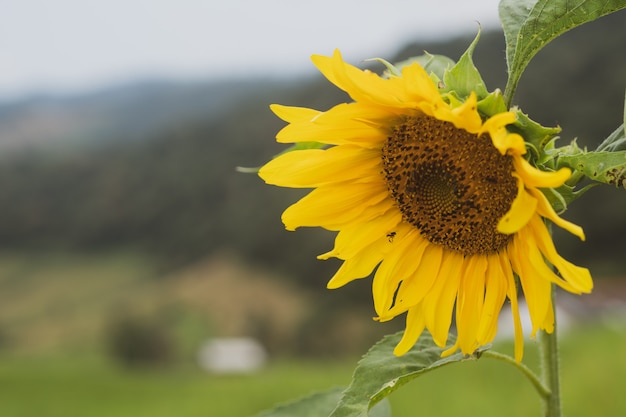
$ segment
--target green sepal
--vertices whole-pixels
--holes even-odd
[[[455,65],[455,61],[448,57],[443,55],[435,55],[425,52],[425,54],[416,57],[410,58],[397,64],[395,64],[401,68],[416,62],[430,75],[434,74],[438,80],[442,80],[446,71],[453,67]]]
[[[619,188],[626,188],[626,151],[619,151],[613,152],[603,151],[589,152],[582,150],[574,143],[568,147],[566,152],[560,154],[556,160],[557,168],[567,167],[574,171],[578,172],[595,182],[613,185]]]
[[[507,110],[503,97],[502,93],[498,88],[481,100],[477,101],[477,107],[480,114],[484,116],[489,117],[501,113],[506,112]]]
[[[324,391],[314,393],[287,403],[281,404],[272,409],[264,411],[254,417],[326,417],[333,411],[340,399],[345,388],[337,387]],[[391,417],[391,409],[388,400],[380,403],[370,411],[369,417]]]
[[[472,59],[473,52],[480,38],[480,27],[477,35],[456,64],[448,70],[444,72],[443,77],[444,87],[443,92],[455,93],[459,98],[466,99],[473,91],[476,95],[478,100],[482,100],[483,98],[487,97],[489,93],[485,84],[478,70],[475,66]]]
[[[402,68],[417,62],[430,76],[434,75],[436,80],[437,81],[443,79],[444,72],[455,65],[455,61],[448,57],[443,55],[434,55],[427,52],[425,54],[418,56],[409,58],[406,60],[393,64],[381,58],[373,58],[366,61],[375,61],[382,64],[387,68],[383,75],[385,77],[400,77],[401,75]]]
[[[541,160],[545,155],[545,147],[560,133],[561,129],[560,127],[546,127],[536,122],[531,119],[517,107],[515,107],[511,110],[516,113],[517,118],[515,122],[507,127],[511,132],[520,134],[524,139],[527,144],[531,145],[531,149],[535,150],[535,157]]]
[[[428,372],[449,364],[467,360],[475,360],[489,347],[485,346],[472,355],[466,356],[461,353],[456,353],[445,358],[441,357],[442,352],[454,344],[456,338],[449,334],[447,347],[443,349],[437,346],[430,335],[426,332],[422,334],[414,347],[404,355],[400,357],[394,355],[393,350],[402,338],[402,332],[385,337],[371,348],[368,352],[359,362],[350,385],[343,394],[342,398],[337,407],[329,417],[360,417],[367,416],[368,410],[402,386],[414,379]]]
[[[317,142],[298,142],[287,148],[272,158],[273,159],[288,152],[296,151],[300,150],[317,149],[322,149],[329,146],[329,145]],[[242,173],[250,173],[255,174],[259,171],[261,167],[245,167],[237,166],[235,171]]]

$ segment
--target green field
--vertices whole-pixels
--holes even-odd
[[[0,416],[5,417],[112,417],[117,416],[184,417],[217,416],[224,417],[249,416],[271,406],[317,390],[321,390],[348,383],[355,362],[348,360],[340,362],[323,361],[283,360],[271,363],[264,370],[252,375],[226,376],[210,375],[190,366],[145,370],[128,370],[113,365],[102,357],[19,357],[6,355],[0,358]],[[519,373],[508,365],[488,359],[455,364],[424,376],[402,388],[391,396],[393,415],[397,417],[423,416],[540,416],[540,403],[531,387]],[[570,417],[626,415],[626,397],[622,394],[626,382],[626,332],[607,325],[582,326],[568,334],[562,339],[563,391],[565,414]],[[534,366],[534,355],[531,346],[527,356],[528,362]]]
[[[232,300],[234,296],[253,289],[254,294],[279,293],[275,286],[250,286],[247,281],[237,281],[242,274],[224,265],[208,262],[180,271],[160,271],[150,259],[131,254],[120,253],[96,256],[0,254],[0,417],[214,417],[247,417],[280,403],[317,391],[348,384],[357,359],[274,359],[260,372],[249,375],[213,376],[197,368],[193,361],[193,346],[211,334],[210,318],[228,308],[239,308]],[[540,416],[540,402],[530,385],[518,371],[508,365],[485,358],[477,361],[455,364],[430,373],[402,388],[390,397],[394,417],[428,416]],[[626,325],[621,315],[610,319],[599,319],[575,326],[563,334],[561,340],[564,410],[567,417],[626,416],[626,397],[622,392],[626,384]],[[108,355],[104,345],[103,329],[112,314],[130,308],[148,314],[160,314],[173,328],[180,343],[176,358],[163,366],[127,368]],[[536,353],[532,342],[527,344],[525,362],[536,369]],[[510,353],[512,346],[505,344],[496,348]],[[231,301],[219,308],[220,297]],[[278,298],[292,300],[288,294]],[[235,314],[235,309],[222,317]]]

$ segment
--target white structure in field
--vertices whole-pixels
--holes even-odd
[[[208,340],[200,349],[198,355],[198,361],[200,366],[204,369],[211,372],[224,374],[231,373],[246,373],[253,372],[261,368],[267,360],[267,355],[266,351],[260,343],[254,339],[250,338],[221,338]]]

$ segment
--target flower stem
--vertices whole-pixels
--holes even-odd
[[[550,334],[544,331],[540,331],[538,339],[539,339],[540,356],[543,378],[543,384],[548,387],[550,392],[548,396],[544,397],[545,401],[544,415],[547,417],[562,417],[561,401],[560,396],[560,385],[559,362],[557,339],[557,325],[555,295],[555,285],[552,283],[551,295],[553,308],[555,315],[554,330]]]
[[[487,357],[495,359],[500,360],[511,365],[515,367],[525,376],[526,376],[542,398],[547,401],[547,399],[551,394],[550,389],[545,386],[537,375],[529,368],[525,365],[517,361],[513,358],[509,356],[495,351],[488,350],[481,353],[481,357]]]

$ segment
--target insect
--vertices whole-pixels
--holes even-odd
[[[396,236],[396,232],[394,231],[391,232],[386,235],[390,243],[392,243],[395,236]]]

